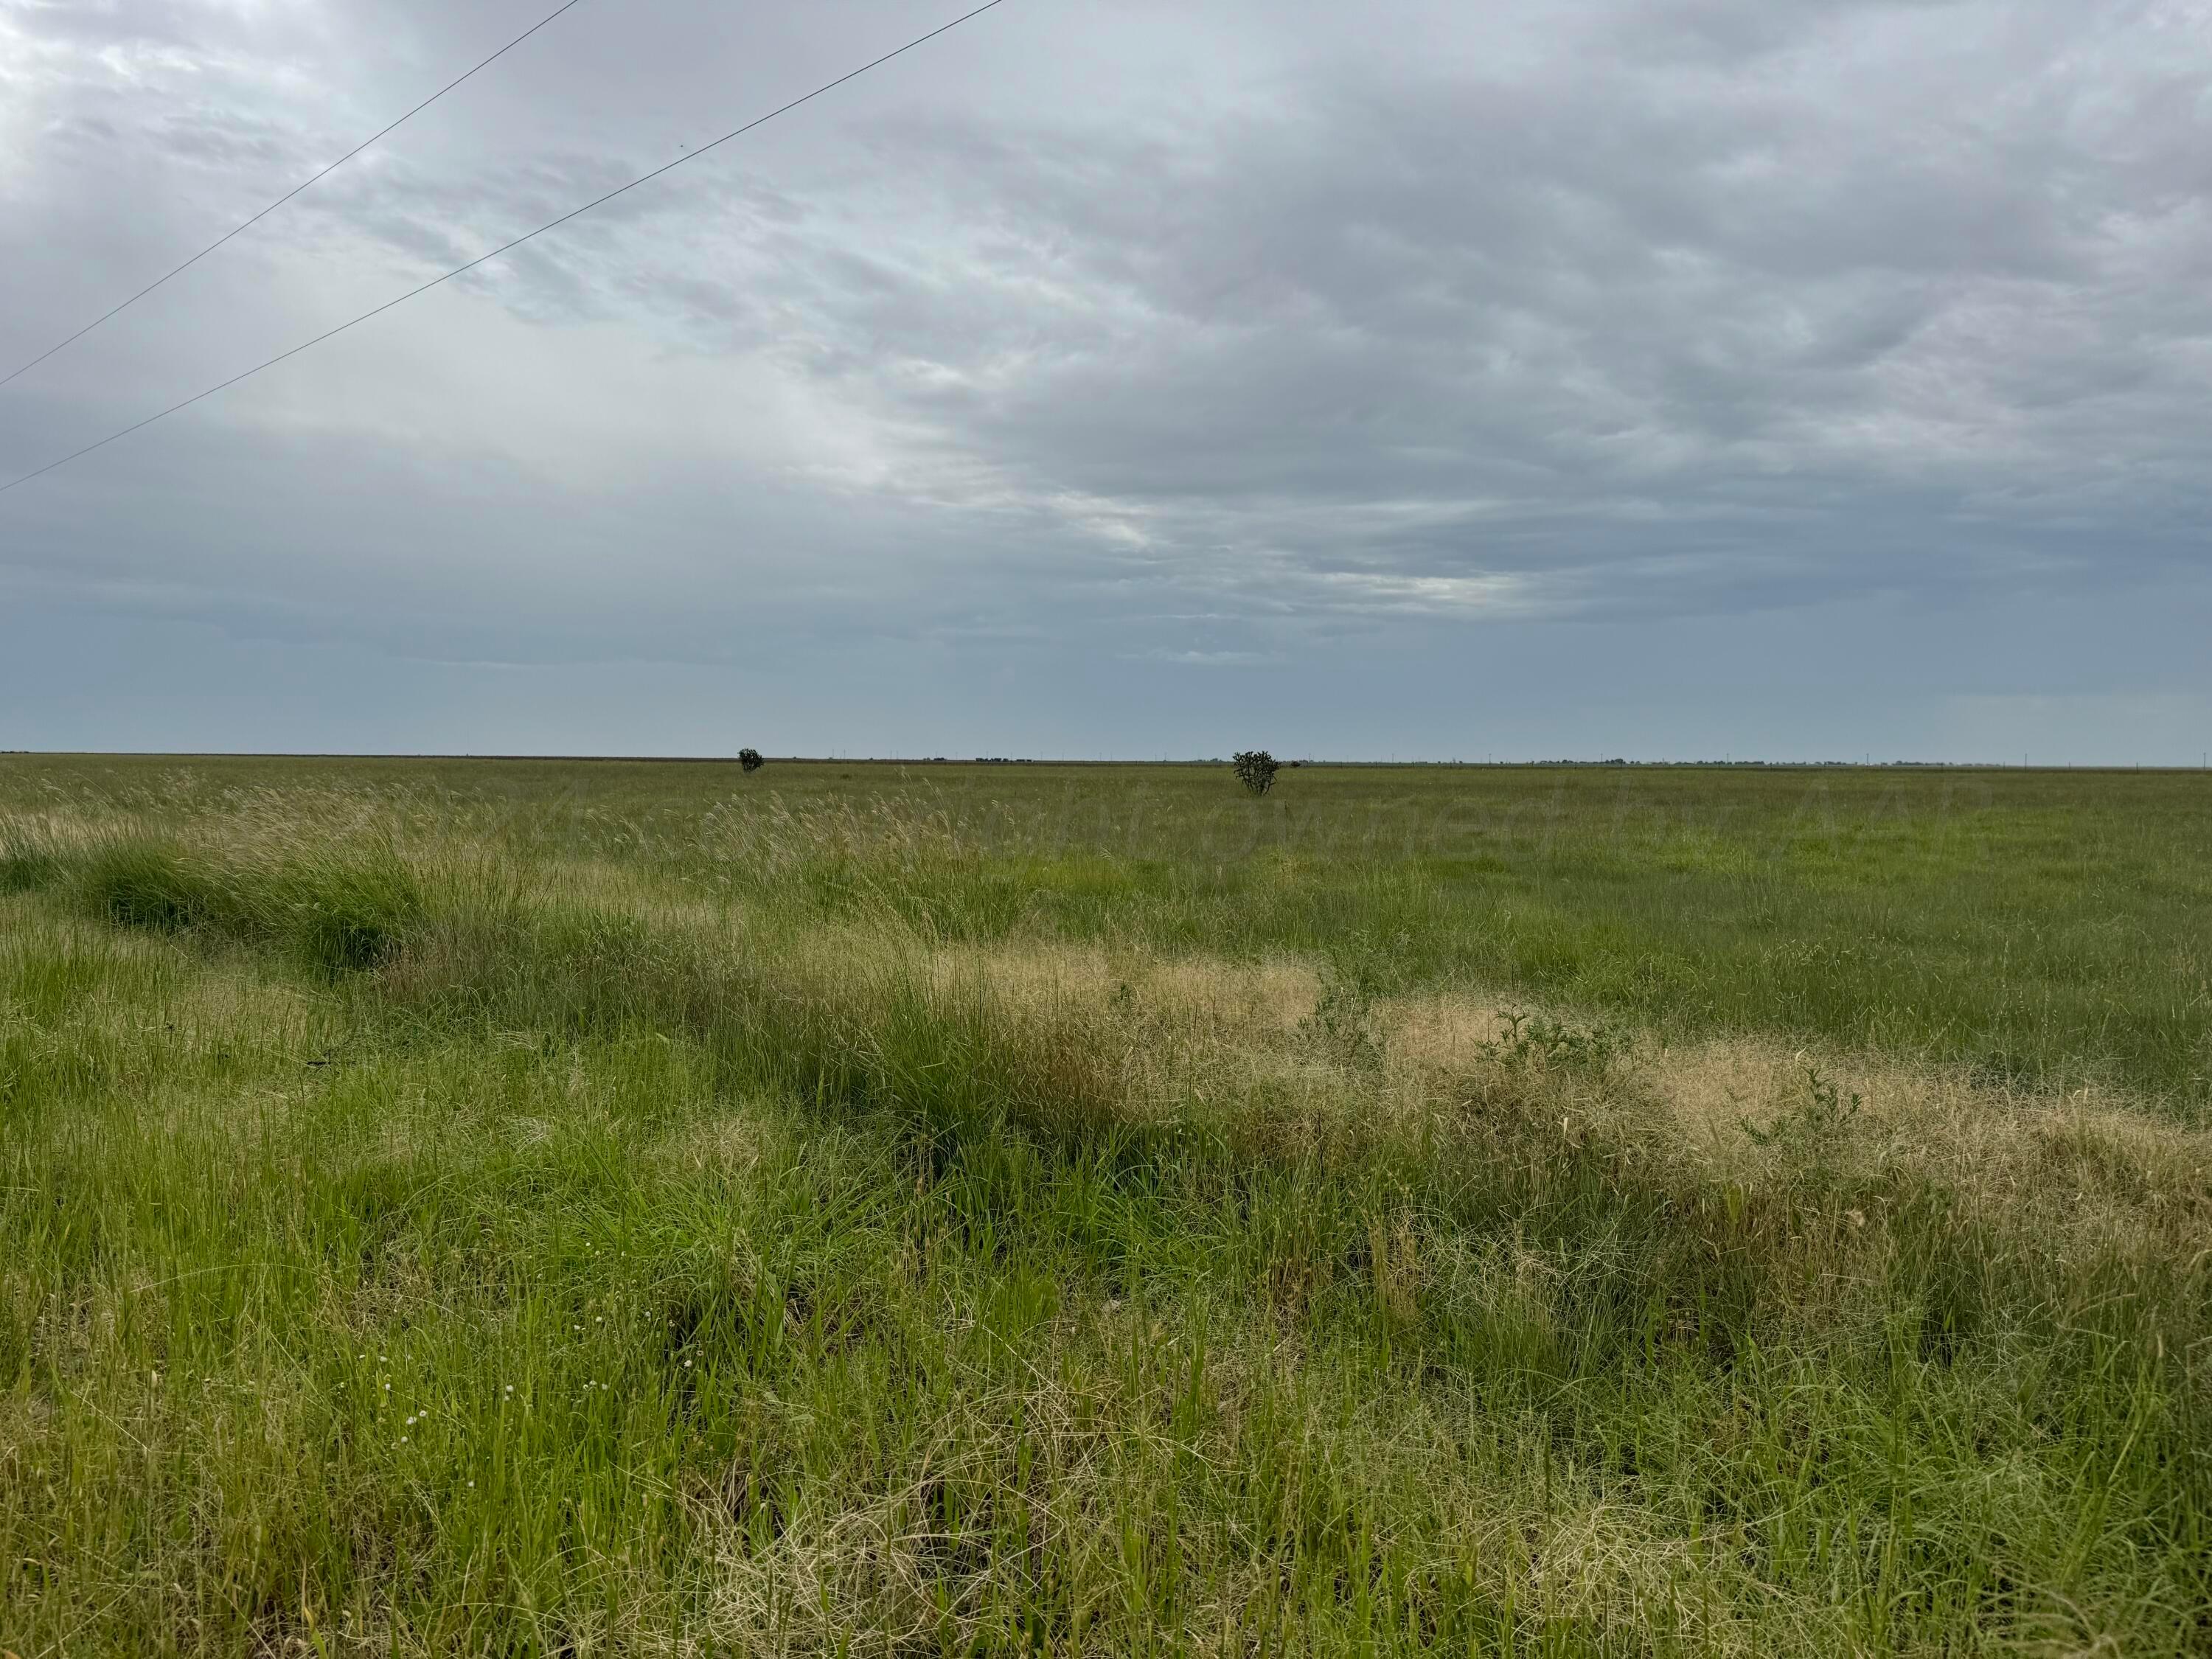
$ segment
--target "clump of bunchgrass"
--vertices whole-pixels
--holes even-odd
[[[171,933],[208,923],[226,908],[223,890],[170,847],[150,840],[118,840],[94,848],[83,860],[77,872],[77,887],[88,908],[119,926]]]
[[[0,895],[32,891],[52,886],[61,878],[64,867],[61,854],[46,838],[27,830],[0,829]]]
[[[412,869],[385,842],[353,849],[226,857],[185,845],[144,839],[122,839],[93,846],[80,857],[73,873],[79,900],[88,909],[119,926],[166,933],[199,931],[246,943],[280,945],[324,972],[333,974],[373,967],[395,951],[425,914],[421,886]]]

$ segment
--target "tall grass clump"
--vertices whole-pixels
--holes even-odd
[[[0,834],[0,895],[27,892],[52,886],[60,878],[64,868],[61,856],[46,838],[33,834],[15,831]]]
[[[77,858],[70,872],[80,902],[87,910],[119,926],[169,933],[196,933],[246,944],[281,946],[317,969],[333,975],[375,966],[397,950],[425,915],[422,888],[415,873],[387,843],[346,850],[286,850],[254,856],[225,856],[157,840],[132,838],[96,843]]]
[[[540,902],[456,909],[430,919],[384,967],[380,984],[391,1000],[448,1029],[536,1029],[569,1036],[647,1030],[683,1034],[714,1053],[733,1084],[852,1109],[896,1111],[935,1125],[1021,1124],[1056,1134],[1103,1122],[1123,1103],[1125,1052],[1097,1012],[1060,999],[1006,1004],[981,974],[939,960],[894,917],[880,914],[824,931],[757,912],[741,927],[717,927],[692,917],[655,920],[562,895]]]

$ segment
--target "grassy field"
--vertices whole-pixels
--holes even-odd
[[[675,763],[0,758],[0,1649],[68,1653],[2202,1654],[2212,1644],[2212,784],[2199,774],[1302,768],[1254,802],[1218,768]]]

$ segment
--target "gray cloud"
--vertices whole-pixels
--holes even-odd
[[[2201,3],[1632,3],[1407,7],[1391,22],[1305,3],[1183,8],[1015,0],[951,37],[220,399],[0,499],[0,604],[70,629],[131,624],[172,641],[185,710],[213,652],[342,652],[372,699],[384,664],[663,665],[803,686],[830,665],[902,659],[957,750],[1011,729],[996,685],[1046,662],[1016,721],[1044,747],[1154,750],[1153,734],[1275,706],[1316,732],[1438,734],[1492,662],[1534,662],[1552,677],[1541,729],[1613,751],[1621,703],[1675,707],[1686,744],[1763,693],[1815,749],[1851,704],[1897,749],[2139,714],[2179,755],[2212,702],[2202,653],[2145,654],[2141,638],[2206,605],[2212,353],[2212,12]],[[0,394],[0,465],[21,471],[455,264],[943,18],[908,0],[736,21],[714,7],[583,8],[204,266]],[[0,262],[15,274],[0,353],[31,356],[534,16],[534,8],[50,6],[0,3]],[[1885,651],[1809,692],[1755,638],[1827,635],[1944,617],[1953,667],[1899,677]],[[1977,636],[2094,612],[2060,669]],[[797,745],[830,706],[818,687],[770,697]],[[638,692],[633,746],[654,747],[652,699]],[[507,746],[572,747],[550,728]],[[1152,683],[1185,687],[1164,719]]]

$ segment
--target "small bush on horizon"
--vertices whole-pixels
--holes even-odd
[[[1246,789],[1255,796],[1264,796],[1273,786],[1279,764],[1265,749],[1237,752],[1233,758],[1233,769],[1237,778]]]
[[[743,772],[749,775],[761,769],[765,763],[764,759],[757,750],[749,745],[738,750],[738,758]]]

